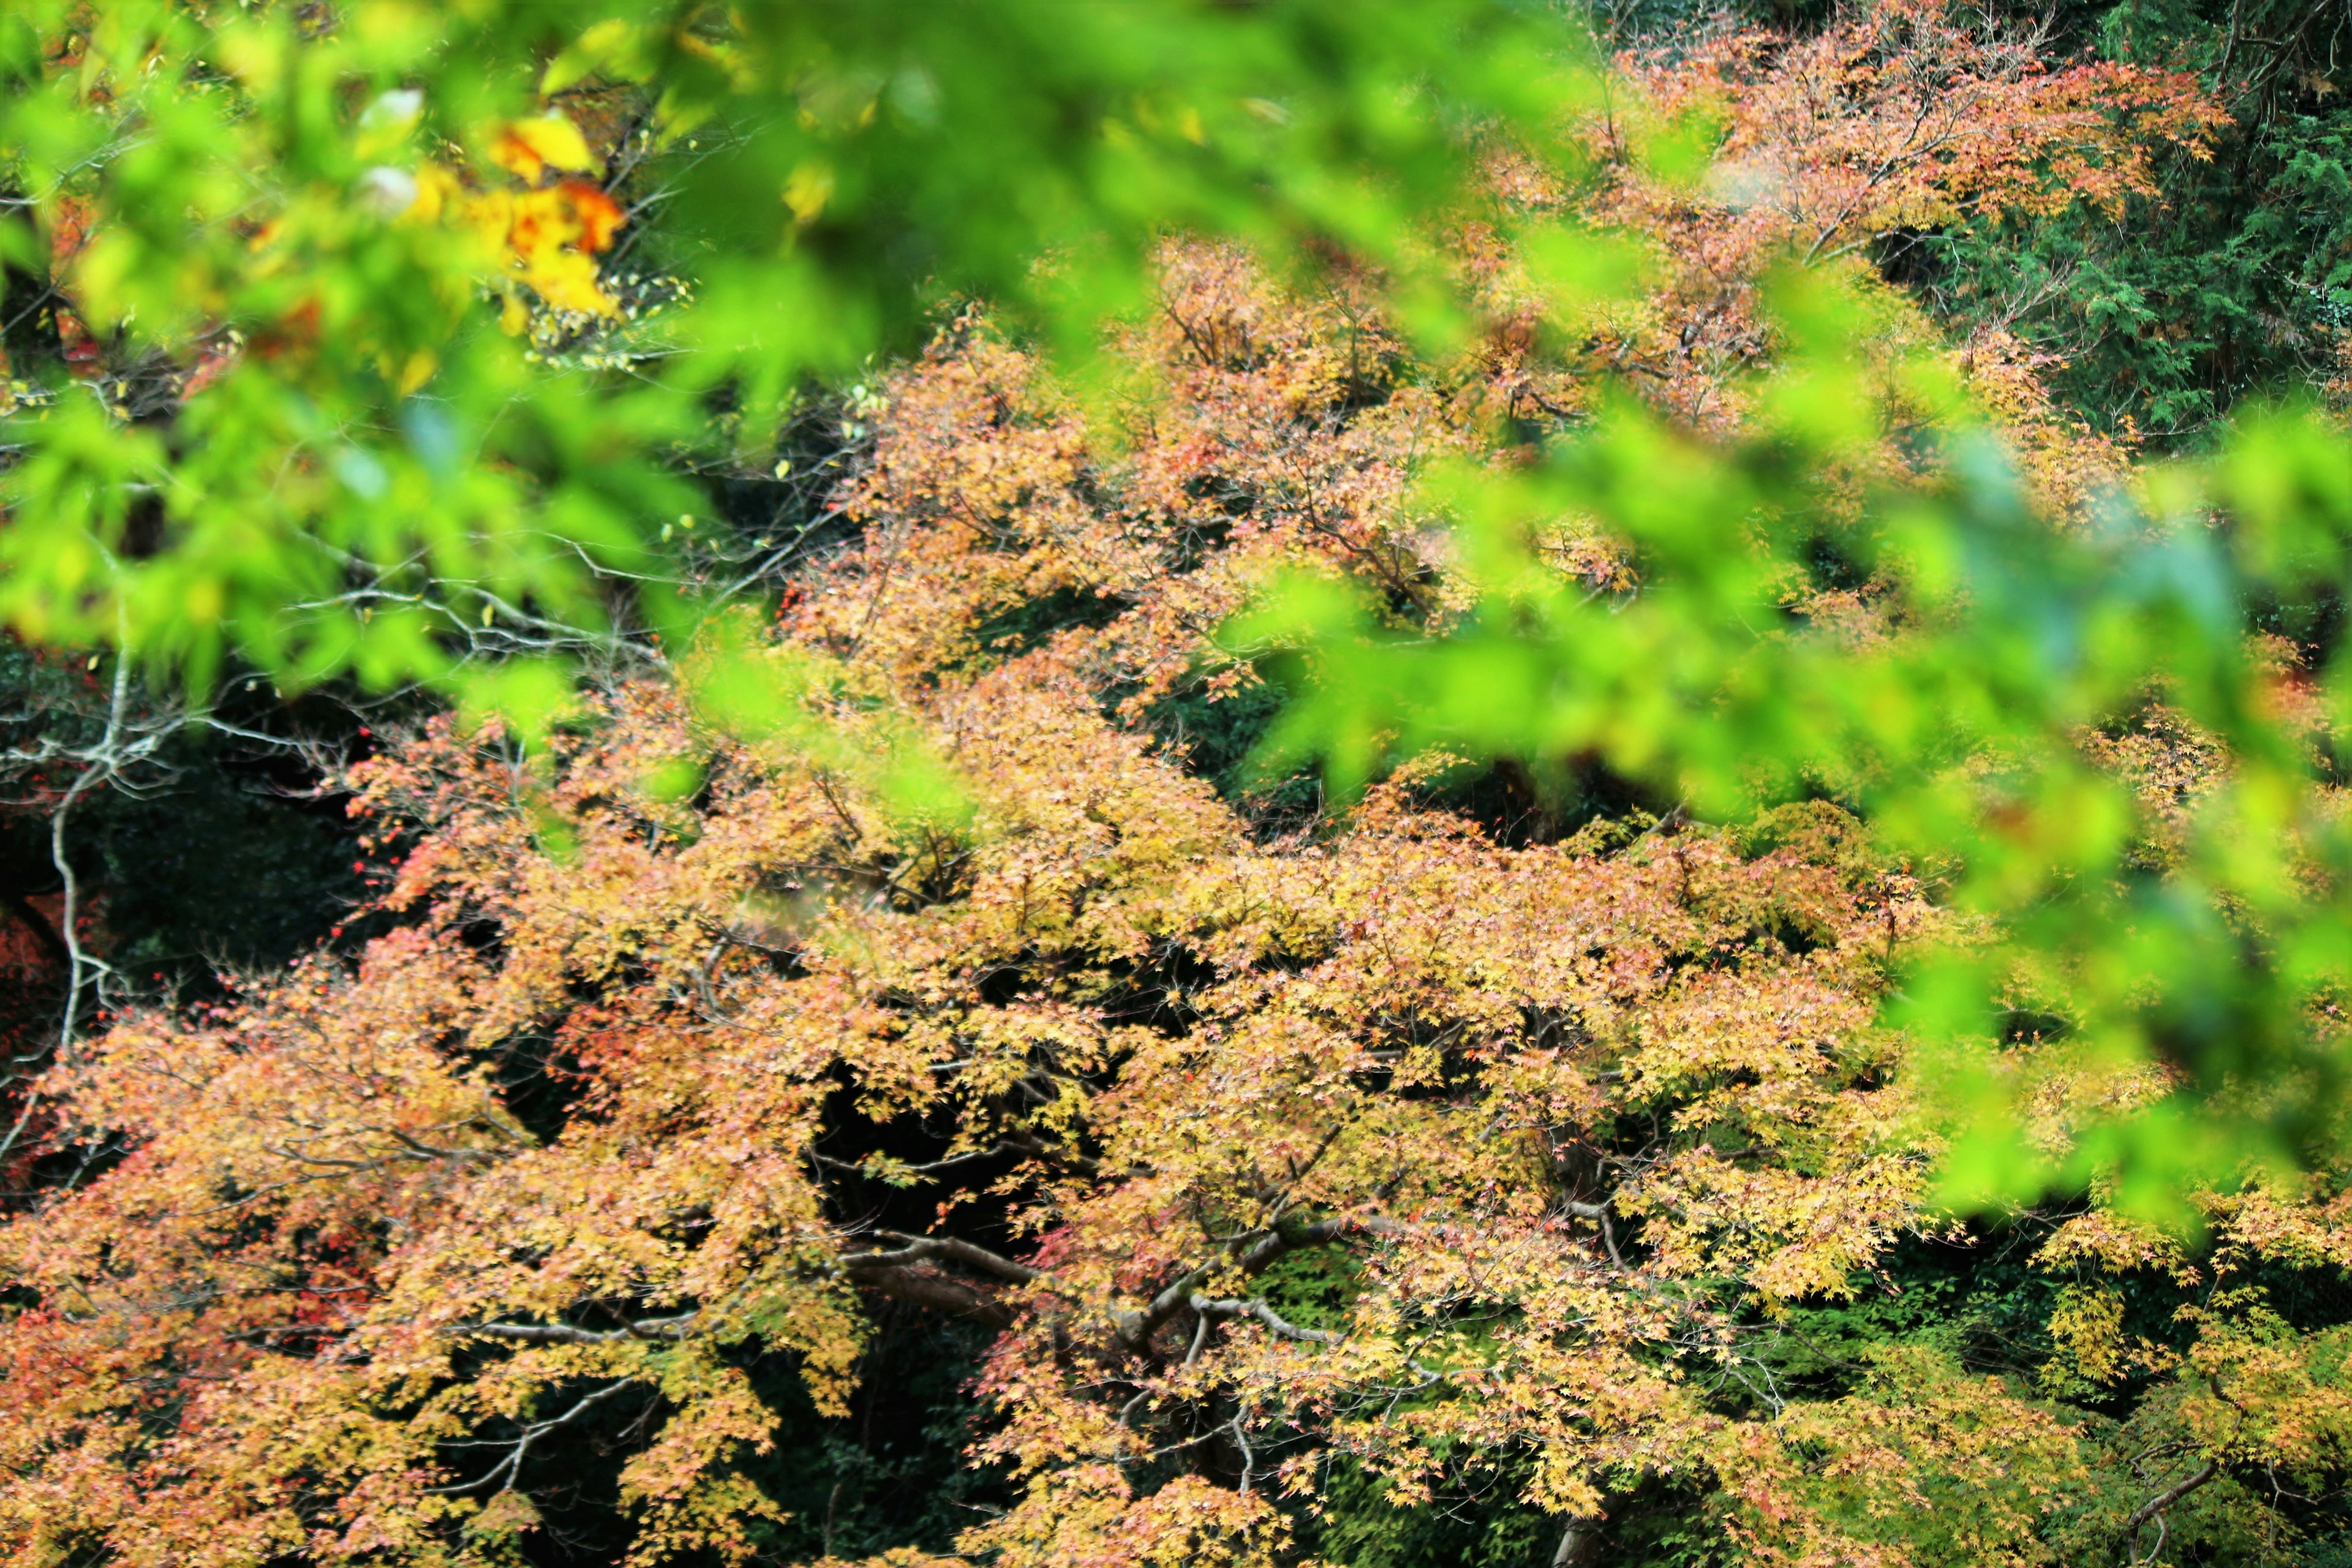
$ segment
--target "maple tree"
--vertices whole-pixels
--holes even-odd
[[[1891,1300],[1905,1247],[1969,1256],[1969,1233],[1929,1201],[1942,1122],[1881,999],[1911,954],[1963,935],[1966,920],[1846,811],[1821,803],[1711,828],[1656,800],[1576,813],[1532,782],[1431,756],[1327,820],[1232,772],[1265,689],[1217,637],[1274,567],[1328,573],[1441,629],[1475,605],[1475,580],[1423,518],[1416,478],[1436,456],[1512,461],[1511,416],[1595,400],[1601,361],[1700,341],[1726,307],[1671,269],[1606,332],[1565,340],[1505,323],[1450,363],[1423,364],[1367,293],[1291,294],[1234,248],[1164,250],[1160,310],[1120,340],[1136,377],[1102,414],[975,312],[879,390],[875,445],[836,500],[862,531],[803,571],[771,627],[721,621],[675,668],[593,688],[541,747],[445,716],[352,772],[397,925],[350,965],[327,953],[201,1013],[140,1012],[72,1048],[38,1086],[76,1173],[0,1231],[18,1300],[0,1333],[11,1410],[0,1520],[21,1562],[527,1561],[562,1523],[555,1478],[591,1434],[615,1449],[628,1561],[761,1556],[787,1525],[762,1468],[780,1420],[761,1376],[781,1359],[823,1413],[847,1398],[876,1302],[894,1300],[987,1329],[973,1459],[1005,1478],[1008,1505],[952,1545],[1013,1564],[1286,1562],[1318,1534],[1337,1474],[1373,1477],[1388,1508],[1484,1487],[1546,1516],[1555,1562],[1588,1562],[1640,1497],[1688,1488],[1721,1551],[1757,1563],[2088,1561],[2116,1551],[2284,1550],[2304,1521],[2263,1476],[2318,1491],[2342,1467],[2341,1330],[2282,1317],[2264,1281],[2341,1250],[2336,1177],[2206,1194],[2207,1239],[2192,1247],[2100,1201],[2024,1226],[2053,1295],[2037,1363],[1993,1376],[1947,1332],[1880,1333],[1834,1373],[1805,1363],[1809,1321]],[[1696,265],[1751,311],[1773,253],[1751,208],[1694,200],[1623,164],[1586,200],[1681,205]],[[2060,515],[2085,494],[2063,476],[2121,459],[2033,398],[2031,368],[1970,360],[2046,467]],[[2168,799],[2209,786],[2214,752],[2152,729],[2109,759]],[[1742,425],[1720,365],[1700,352],[1660,362],[1659,405]],[[1591,592],[1623,591],[1636,559],[1599,527],[1550,538],[1547,559]],[[2042,1111],[2058,1143],[2118,1089],[2056,1076]],[[1847,452],[1831,491],[1917,463],[1894,447]],[[1518,258],[1470,233],[1461,254],[1505,298]],[[2151,1331],[2141,1302],[2169,1289],[2187,1312]],[[1826,588],[1815,613],[1875,614],[1868,597]],[[1890,300],[1891,344],[1933,342]]]
[[[757,450],[822,505],[792,543],[701,541],[690,480],[757,471],[741,452],[639,467],[635,415],[694,449],[679,400],[618,391],[693,334],[644,321],[692,291],[615,256],[658,225],[628,182],[649,151],[642,83],[766,102],[753,55],[812,48],[797,10],[664,31],[634,13],[566,37],[546,90],[457,104],[338,75],[346,45],[456,84],[389,7],[210,34],[236,112],[350,99],[333,171],[273,226],[215,213],[174,287],[217,260],[236,287],[176,307],[172,351],[89,329],[93,282],[173,294],[120,159],[104,204],[45,218],[74,287],[48,306],[75,374],[124,405],[25,456],[11,495],[63,505],[62,452],[119,456],[163,420],[167,470],[235,544],[251,448],[183,448],[299,386],[367,412],[332,458],[299,429],[281,522],[310,540],[462,494],[420,577],[377,575],[413,539],[297,585],[255,583],[241,615],[323,593],[336,631],[238,646],[268,668],[489,673],[341,774],[365,839],[368,934],[186,1007],[106,992],[102,1028],[63,1026],[20,1089],[0,1250],[0,1543],[16,1564],[840,1561],[792,1496],[791,1422],[841,1418],[894,1311],[975,1335],[965,1459],[992,1501],[961,1531],[899,1533],[885,1561],[1036,1568],[1358,1562],[1465,1499],[1510,1523],[1522,1558],[1801,1564],[2303,1561],[2345,1527],[2347,1173],[2326,1136],[2250,1166],[2151,1148],[2326,1066],[2334,837],[2326,649],[2201,619],[2179,531],[2116,529],[2113,495],[2194,493],[2071,415],[2014,334],[1953,342],[1869,264],[1924,226],[2119,208],[2221,132],[2221,110],[2185,75],[2053,60],[2043,39],[1904,2],[1792,35],[1734,29],[1630,52],[1542,138],[1447,142],[1309,96],[1448,196],[1418,228],[1360,192],[1316,210],[1360,248],[1300,272],[1277,212],[1135,246],[1150,298],[1085,360],[1021,331],[1049,203],[962,258],[1004,300],[957,309],[919,358],[863,370],[816,478]],[[2118,935],[2214,889],[2239,932],[2313,931],[2310,963],[2253,997],[2310,1028],[2234,1081],[2097,1033],[2170,963],[2191,1000],[2252,943],[2131,947]],[[855,147],[861,104],[895,104],[871,160],[736,145],[845,278],[902,234],[891,156],[939,152],[906,78],[839,102],[803,82],[803,132]],[[1996,977],[1998,1108],[2019,1118],[2018,1197],[2072,1170],[2078,1197],[1968,1218],[1939,1199],[1971,1124],[1921,977]],[[2327,447],[2285,423],[2256,429],[2213,483],[2284,590],[2331,536]],[[286,247],[344,245],[421,295],[412,320],[372,287],[300,300]],[[199,593],[215,539],[126,556],[100,605]],[[2002,552],[1957,612],[1922,570],[1992,494]],[[1125,179],[1137,140],[1232,153],[1232,130],[1143,95],[1106,158]],[[517,405],[515,446],[455,464],[428,410],[494,395]],[[2064,589],[2098,655],[2062,681],[2027,629]],[[87,113],[124,87],[67,52],[36,73]],[[660,591],[774,587],[691,625]],[[655,577],[635,626],[589,602],[637,568]],[[1969,788],[1907,796],[1923,753]],[[1198,218],[1224,187],[1213,178],[1153,210]],[[160,611],[124,640],[208,636]],[[63,548],[36,510],[0,542]],[[1284,123],[1222,90],[1199,113]],[[2151,1222],[2150,1159],[2178,1223]],[[266,295],[269,332],[226,335]]]

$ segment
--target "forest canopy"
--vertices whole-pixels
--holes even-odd
[[[31,0],[0,21],[0,1552],[13,1568],[784,1564],[1066,1568],[2352,1563],[2352,1131],[2345,1121],[2352,845],[2343,785],[2352,191],[2335,65],[2352,17],[2313,5],[1541,5],[1478,0],[533,5]]]

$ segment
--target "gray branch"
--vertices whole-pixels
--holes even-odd
[[[497,1466],[476,1480],[425,1489],[436,1495],[462,1495],[486,1489],[498,1481],[500,1493],[513,1489],[521,1464],[532,1447],[542,1437],[583,1417],[592,1409],[636,1384],[636,1378],[622,1378],[585,1395],[562,1415],[527,1426]]]
[[[2161,1515],[2172,1505],[2216,1478],[2219,1473],[2218,1460],[2209,1458],[2201,1468],[2136,1510],[2125,1521],[2121,1533],[2120,1551],[2128,1556],[2139,1533],[2153,1519],[2161,1524]]]
[[[1238,1300],[1218,1300],[1196,1293],[1190,1298],[1189,1305],[1205,1320],[1214,1317],[1253,1318],[1278,1336],[1297,1342],[1328,1344],[1339,1342],[1340,1337],[1327,1331],[1291,1324],[1277,1315],[1264,1299]]]
[[[1033,1284],[1047,1279],[1044,1273],[967,1241],[950,1237],[925,1237],[890,1231],[877,1233],[885,1239],[902,1244],[895,1249],[845,1255],[840,1261],[845,1269],[856,1270],[907,1266],[924,1261],[950,1260],[992,1274],[1017,1284]]]
[[[574,1344],[602,1344],[631,1340],[677,1341],[687,1337],[699,1314],[690,1311],[671,1317],[637,1320],[610,1331],[594,1331],[564,1324],[492,1323],[453,1326],[445,1332],[525,1343]]]

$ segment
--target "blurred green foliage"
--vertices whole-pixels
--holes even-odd
[[[1076,356],[1107,314],[1142,299],[1150,247],[1178,228],[1238,236],[1293,267],[1342,253],[1394,269],[1411,324],[1440,339],[1463,321],[1412,237],[1474,187],[1475,125],[1542,136],[1582,78],[1560,17],[1480,1],[1327,0],[1275,6],[1108,3],[664,5],[184,5],[175,0],[33,0],[0,18],[0,260],[31,285],[17,312],[64,340],[47,367],[15,363],[0,547],[0,620],[38,642],[116,643],[203,690],[230,656],[295,687],[347,674],[374,689],[421,680],[538,723],[562,703],[563,657],[617,623],[690,637],[695,611],[664,542],[698,503],[683,475],[713,442],[768,452],[806,381],[905,345],[941,300],[983,293]],[[605,181],[643,289],[606,317],[552,282],[579,253],[497,223],[571,169]],[[478,625],[549,629],[540,658],[469,657]]]
[[[2251,1166],[2292,1167],[2341,1150],[2344,1049],[2335,1021],[2352,968],[2352,840],[2331,793],[2344,765],[2334,738],[2352,712],[2352,677],[2328,627],[2298,658],[2315,686],[2318,715],[2295,710],[2251,636],[2260,616],[2340,597],[2352,512],[2352,464],[2332,423],[2286,409],[2246,419],[2212,462],[2151,469],[2071,528],[2036,516],[2002,449],[1939,361],[1909,360],[1884,385],[1862,357],[1873,304],[1821,276],[1790,274],[1776,304],[1788,353],[1755,389],[1759,418],[1736,441],[1698,440],[1629,398],[1559,438],[1527,468],[1433,473],[1427,504],[1453,519],[1477,602],[1441,637],[1327,577],[1293,580],[1229,636],[1236,651],[1289,658],[1297,700],[1265,744],[1272,765],[1318,753],[1343,792],[1400,757],[1432,750],[1561,768],[1594,758],[1706,818],[1736,821],[1790,800],[1831,798],[1870,822],[1880,849],[1983,923],[1906,962],[1891,1017],[1916,1034],[1960,1125],[1947,1159],[1948,1193],[1964,1205],[2032,1198],[2053,1182],[2119,1179],[2128,1207],[2170,1219],[2183,1183],[2232,1181]],[[2148,846],[2167,831],[2129,780],[2093,761],[2081,742],[2161,705],[2220,742],[2231,764],[2160,856]],[[1631,547],[1637,590],[1605,595],[1552,567],[1538,546],[1559,518],[1582,519]],[[2105,1077],[2130,1112],[2065,1128],[2031,1123],[2039,1084]],[[1876,619],[1867,635],[1805,608],[1822,572],[1869,585]],[[1939,455],[1910,478],[1870,466],[1884,441],[1926,427]],[[2190,1092],[2151,1100],[2128,1075],[2151,1063],[2172,1069]],[[2020,1020],[2050,1020],[2029,1053]]]

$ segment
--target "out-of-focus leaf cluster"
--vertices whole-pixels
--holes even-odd
[[[2345,594],[2352,475],[2341,429],[2306,411],[2248,418],[2214,461],[2145,469],[2071,520],[2036,514],[2003,447],[1937,361],[1865,356],[1873,307],[1821,275],[1790,274],[1775,304],[1786,357],[1752,389],[1760,417],[1734,440],[1696,440],[1635,399],[1622,398],[1517,469],[1464,468],[1431,476],[1425,503],[1453,521],[1475,601],[1450,628],[1404,624],[1329,577],[1295,579],[1228,634],[1234,648],[1288,668],[1297,698],[1267,744],[1268,762],[1320,755],[1335,784],[1352,790],[1398,757],[1430,750],[1552,766],[1601,763],[1717,821],[1796,799],[1831,798],[1865,817],[1888,861],[1930,874],[1974,921],[1971,936],[1911,963],[1889,1008],[1932,1051],[1957,1119],[1946,1180],[1966,1202],[2030,1198],[2051,1181],[2120,1180],[2127,1204],[2160,1215],[2183,1181],[2220,1181],[2341,1151],[2342,999],[2352,973],[2352,857],[2335,736],[2352,700],[2352,677],[2325,608]],[[2115,758],[2116,738],[2156,723],[2224,758],[2185,803],[2160,803]],[[1558,569],[1542,546],[1566,521],[1621,543],[1628,579],[1605,591]],[[2254,633],[2283,617],[2311,631],[2300,643]],[[1873,459],[1891,442],[1910,442],[1916,461],[1892,468]]]
[[[1462,195],[1495,127],[1547,137],[1584,79],[1561,19],[1472,0],[1290,5],[187,5],[165,0],[34,0],[0,21],[0,253],[18,277],[0,536],[0,619],[37,642],[116,642],[203,689],[229,657],[296,685],[349,675],[375,689],[422,680],[538,726],[561,701],[562,661],[615,626],[686,637],[691,619],[664,536],[696,510],[696,448],[730,440],[771,466],[775,430],[809,382],[905,343],[941,299],[984,293],[1069,347],[1093,342],[1102,316],[1146,299],[1151,246],[1175,228],[1236,235],[1293,266],[1346,256],[1394,268],[1418,329],[1441,336],[1464,325],[1415,238]],[[483,668],[473,626],[511,628],[538,669]]]

